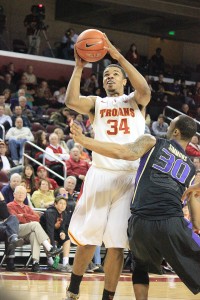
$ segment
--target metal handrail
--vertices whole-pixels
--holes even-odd
[[[187,115],[178,110],[173,108],[174,107],[168,106],[166,106],[163,112],[164,115],[167,120],[171,121],[172,119],[171,117],[166,115],[166,110],[172,111],[178,114],[179,115]],[[193,118],[197,125],[199,125],[199,129],[200,127],[200,122]],[[195,133],[199,136],[200,136],[200,133],[198,132]]]
[[[5,141],[5,128],[1,123],[0,126],[2,129],[2,140]]]
[[[27,141],[24,143],[23,150],[23,154],[22,165],[24,165],[24,157],[26,157],[38,165],[41,166],[45,167],[46,170],[53,174],[57,177],[64,181],[67,177],[67,169],[66,165],[63,161],[49,153],[48,154],[51,157],[55,159],[55,160],[63,165],[64,175],[64,177],[55,172],[45,165],[45,154],[47,154],[45,150],[41,148],[35,144],[29,141]],[[43,159],[43,163],[41,163],[37,160],[32,157],[26,153],[25,152],[25,148],[26,144],[28,144],[34,148],[38,149],[40,151],[44,154]]]

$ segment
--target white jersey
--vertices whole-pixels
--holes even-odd
[[[134,96],[134,92],[128,95],[124,95],[117,97],[107,97],[103,98],[97,97],[95,105],[95,116],[94,121],[92,125],[95,133],[95,139],[106,142],[111,142],[123,144],[128,143],[134,142],[138,137],[144,134],[145,126],[145,120],[137,104],[133,98]],[[92,154],[92,162],[95,167],[102,168],[112,170],[124,170],[122,171],[135,170],[139,165],[139,160],[135,161],[128,161],[109,158],[94,152]]]

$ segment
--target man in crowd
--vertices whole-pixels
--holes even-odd
[[[50,184],[50,190],[54,190],[58,188],[58,186],[57,182],[53,179],[49,177],[48,178],[48,173],[44,166],[38,166],[37,171],[37,177],[35,178],[36,184],[37,186],[39,182],[39,181],[43,179],[48,180]]]
[[[22,113],[22,107],[18,105],[14,107],[13,116],[11,117],[13,126],[15,125],[15,122],[17,117],[21,117],[23,121],[23,125],[24,127],[28,127],[31,128],[31,125],[29,120],[27,116]]]
[[[8,140],[9,149],[11,154],[11,157],[15,165],[21,164],[22,162],[23,148],[26,141],[34,141],[34,137],[31,131],[28,127],[24,127],[23,125],[23,121],[21,117],[17,117],[15,123],[15,127],[11,127],[6,134],[5,139]]]
[[[75,176],[77,180],[76,189],[78,191],[80,191],[81,186],[85,179],[86,174],[90,167],[89,163],[84,160],[81,160],[80,157],[80,150],[77,148],[75,147],[71,149],[70,154],[70,159],[67,161],[66,162],[67,170],[67,174],[73,176]]]
[[[10,213],[16,216],[20,223],[19,228],[19,237],[23,238],[27,242],[31,244],[32,250],[32,258],[33,262],[32,269],[33,272],[40,272],[39,260],[40,256],[40,245],[44,246],[47,256],[54,256],[62,251],[62,248],[58,249],[54,249],[52,245],[49,243],[48,239],[49,239],[47,235],[41,226],[39,222],[40,218],[38,214],[34,212],[31,208],[24,203],[26,196],[26,188],[22,186],[16,186],[14,193],[14,200],[7,205]]]
[[[14,271],[15,269],[14,265],[15,247],[19,247],[23,245],[24,242],[22,238],[18,238],[19,224],[17,217],[9,214],[8,209],[6,203],[4,200],[4,198],[0,192],[0,240],[5,242],[6,264],[7,262],[6,269],[8,271]]]
[[[3,195],[6,203],[12,202],[14,198],[14,192],[15,188],[21,184],[21,179],[22,181],[21,175],[17,173],[13,173],[10,178],[10,182],[2,188],[1,192]],[[27,204],[28,204],[28,200],[26,196],[24,203]]]
[[[169,125],[165,122],[164,121],[164,115],[160,114],[158,117],[157,121],[154,121],[152,124],[152,131],[153,135],[157,136],[158,137],[164,137],[162,138],[166,137],[168,126]]]
[[[13,161],[6,155],[7,149],[7,147],[5,143],[6,142],[0,141],[0,170],[4,172],[9,176],[15,173],[21,173],[22,171],[22,165],[16,166],[15,165]]]

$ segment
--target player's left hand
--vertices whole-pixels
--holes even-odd
[[[77,123],[72,123],[70,127],[70,128],[72,135],[73,138],[75,142],[77,142],[81,144],[81,142],[84,136],[82,133],[82,131],[81,127],[76,124]]]
[[[107,46],[103,47],[106,49],[107,49],[110,54],[112,58],[118,61],[121,56],[120,52],[117,49],[109,40],[105,33],[104,34],[104,38],[106,42]]]

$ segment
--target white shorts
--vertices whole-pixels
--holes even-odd
[[[72,217],[69,228],[69,235],[72,242],[78,245],[97,245],[101,246],[103,241],[106,248],[128,248],[128,241],[127,234],[128,220],[130,216],[130,204],[133,196],[136,171],[129,172],[125,171],[113,171],[97,168],[93,166],[89,169],[86,177],[83,190],[83,194],[79,200]]]

